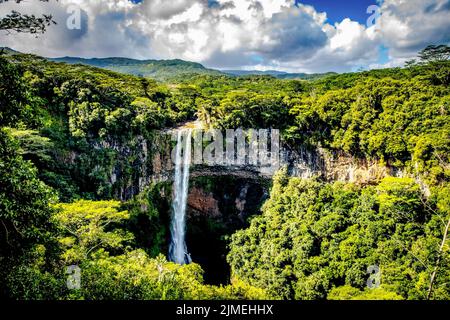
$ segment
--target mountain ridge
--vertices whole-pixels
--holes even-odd
[[[268,70],[264,71],[254,70],[220,70],[224,73],[235,76],[245,76],[262,75],[266,75],[275,77],[281,79],[296,79],[309,80],[316,79],[331,75],[336,75],[336,72],[316,73],[293,73],[275,70]]]
[[[275,70],[260,71],[256,70],[220,70],[206,67],[200,63],[178,59],[142,59],[144,60],[123,57],[87,58],[67,56],[62,57],[52,58],[44,57],[49,61],[62,63],[87,65],[117,72],[136,76],[152,78],[156,80],[165,81],[173,79],[181,76],[196,75],[230,76],[235,77],[270,76],[280,79],[313,80],[337,74],[333,72],[307,74],[309,73],[292,73]],[[21,52],[15,50],[7,47],[0,47],[3,52],[8,55],[21,54]]]
[[[58,62],[62,62],[70,64],[79,64],[92,66],[110,70],[112,71],[144,77],[148,77],[163,81],[180,75],[197,74],[221,75],[221,72],[213,69],[206,68],[199,63],[187,61],[179,59],[157,60],[152,59],[142,60],[120,57],[96,58],[89,58],[67,57],[53,58],[48,58],[49,61]]]

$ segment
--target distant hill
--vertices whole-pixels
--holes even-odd
[[[120,57],[102,58],[93,58],[89,59],[76,57],[63,57],[59,58],[46,58],[54,62],[62,62],[70,64],[78,64],[91,66],[105,69],[125,74],[151,78],[162,81],[172,80],[183,76],[202,75],[225,75],[237,77],[250,76],[259,76],[263,75],[272,76],[279,79],[290,79],[313,80],[336,74],[332,72],[320,74],[294,73],[290,73],[273,70],[266,71],[248,70],[223,70],[221,71],[204,67],[202,64],[179,59],[167,60],[140,60]],[[4,47],[6,48],[0,48],[0,52],[7,55],[20,54],[20,52]]]
[[[170,60],[140,60],[125,58],[95,58],[89,59],[73,57],[61,57],[63,58],[48,59],[57,62],[63,62],[71,64],[82,64],[107,69],[118,72],[137,76],[148,77],[163,81],[173,79],[182,76],[201,74],[214,75],[245,76],[252,76],[265,75],[272,76],[279,79],[292,79],[313,80],[336,74],[332,72],[320,74],[290,73],[273,70],[268,71],[244,70],[225,70],[221,71],[204,67],[202,64],[178,59]]]
[[[19,52],[7,47],[0,47],[0,55],[3,54],[3,55],[7,55],[20,54],[20,52]]]
[[[313,74],[301,73],[289,73],[280,71],[272,70],[263,71],[251,70],[222,70],[223,73],[234,76],[242,76],[263,75],[267,75],[275,77],[281,79],[295,79],[310,80],[317,79],[332,75],[338,74],[333,72]]]
[[[59,62],[64,62],[70,64],[82,64],[102,68],[121,73],[151,78],[162,81],[175,78],[184,75],[200,74],[217,75],[222,75],[220,71],[209,69],[198,63],[185,61],[180,59],[168,60],[140,60],[125,58],[119,58],[115,57],[111,58],[96,58],[88,59],[73,57],[64,57],[60,58],[51,58],[50,61]]]

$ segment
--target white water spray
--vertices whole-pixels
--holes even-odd
[[[188,129],[189,130],[178,131],[175,161],[175,175],[173,187],[172,217],[171,232],[171,242],[169,250],[169,257],[171,261],[180,264],[190,263],[191,259],[187,251],[187,248],[185,240],[186,225],[186,209],[189,181],[189,170],[191,159],[191,139],[192,131]]]

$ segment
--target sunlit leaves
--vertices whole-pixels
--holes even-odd
[[[444,201],[441,208],[436,208],[431,200],[422,199],[419,186],[410,178],[386,178],[376,186],[358,187],[339,183],[329,184],[293,178],[288,179],[281,173],[275,177],[271,197],[264,206],[262,216],[253,219],[248,229],[233,234],[230,253],[228,258],[233,274],[255,286],[267,289],[271,295],[281,298],[310,299],[425,299],[427,291],[427,281],[436,262],[440,238],[443,233],[443,225],[435,225],[447,206]],[[374,264],[381,268],[381,288],[372,291],[365,286],[368,278],[367,268]],[[439,290],[435,292],[434,298],[443,298],[449,295],[445,288],[446,268],[440,267]],[[430,215],[429,208],[437,211]]]
[[[132,234],[118,227],[120,223],[129,218],[128,212],[118,210],[120,203],[116,201],[93,201],[81,200],[71,204],[60,204],[56,205],[57,212],[54,219],[59,223],[65,236],[61,238],[61,243],[65,246],[67,251],[64,254],[64,259],[69,263],[74,263],[82,261],[89,258],[91,254],[101,249],[114,250],[125,250],[126,242],[133,239]]]

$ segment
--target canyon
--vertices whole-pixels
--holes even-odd
[[[223,284],[229,281],[229,267],[226,262],[227,244],[231,235],[236,231],[247,227],[251,217],[260,213],[261,206],[269,196],[272,177],[275,171],[268,171],[263,168],[246,164],[242,165],[219,165],[191,164],[189,171],[189,185],[186,189],[186,235],[187,252],[178,253],[201,265],[205,271],[205,282],[215,284]],[[116,160],[109,168],[108,181],[116,198],[126,201],[143,192],[149,187],[157,185],[165,185],[159,196],[166,202],[165,211],[159,213],[166,216],[165,221],[170,221],[173,209],[169,210],[174,197],[172,186],[176,170],[172,153],[176,149],[177,141],[176,137],[181,130],[199,127],[195,122],[175,129],[158,131],[150,139],[139,136],[126,143],[110,140],[98,142],[93,147],[98,150],[109,150],[116,153]],[[349,182],[361,185],[375,183],[387,176],[403,176],[402,172],[394,167],[381,164],[377,161],[355,158],[340,152],[333,152],[319,148],[312,149],[302,146],[293,149],[287,143],[281,143],[280,168],[285,168],[289,176],[306,179],[313,178],[331,182],[336,181]],[[133,169],[129,175],[124,168],[127,162]],[[166,242],[171,243],[171,235],[166,233]],[[178,260],[185,260],[181,255]]]

